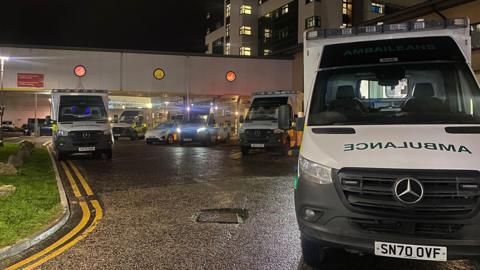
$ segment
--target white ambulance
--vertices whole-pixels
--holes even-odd
[[[303,141],[300,153],[298,176],[295,183],[295,207],[301,235],[304,260],[308,265],[317,266],[324,260],[326,248],[339,248],[353,252],[408,259],[439,261],[461,258],[477,258],[480,253],[480,90],[470,66],[471,56],[470,32],[468,19],[451,19],[444,21],[418,21],[351,28],[314,30],[305,33],[304,54],[306,118],[297,121],[304,129]],[[289,107],[280,108],[281,128],[288,128],[291,123],[288,114]]]

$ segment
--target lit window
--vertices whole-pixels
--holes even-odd
[[[224,54],[226,55],[230,55],[231,53],[231,45],[230,43],[226,43],[225,47],[225,51]]]
[[[266,18],[270,18],[271,17],[271,13],[270,12],[266,14],[265,15]]]
[[[248,5],[242,5],[240,8],[240,14],[252,14],[252,6]]]
[[[229,4],[227,4],[225,10],[225,17],[229,17],[231,12],[231,5]]]
[[[282,15],[288,13],[288,4],[283,6],[282,5],[281,12]]]
[[[343,22],[342,26],[352,26],[352,0],[342,0],[342,6]]]
[[[225,30],[226,32],[226,36],[229,37],[230,35],[230,24],[226,25]]]
[[[384,14],[384,7],[386,7],[382,4],[374,3],[372,1],[371,5],[371,9],[373,13]]]
[[[313,16],[306,19],[305,24],[306,29],[312,28],[315,27],[320,27],[320,18],[317,16]]]
[[[272,30],[270,29],[264,29],[264,37],[267,38],[271,38],[272,36]]]
[[[272,50],[268,49],[264,49],[264,56],[267,56],[271,54],[272,52]]]
[[[240,35],[245,35],[250,36],[252,33],[251,27],[249,26],[241,26],[240,29]]]
[[[240,55],[249,56],[251,55],[251,48],[249,47],[240,47]]]

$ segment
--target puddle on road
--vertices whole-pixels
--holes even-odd
[[[221,208],[219,209],[203,209],[196,213],[195,212],[194,218],[195,222],[204,223],[208,223],[231,224],[243,224],[248,217],[248,210],[239,208]]]

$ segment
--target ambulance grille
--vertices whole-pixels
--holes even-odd
[[[352,169],[346,168],[337,172],[335,182],[340,195],[347,207],[353,211],[383,216],[430,218],[464,218],[472,216],[477,212],[480,194],[480,173],[476,171],[427,170],[392,170],[370,169]],[[417,179],[423,186],[424,194],[420,202],[408,205],[400,201],[395,194],[394,187],[396,181],[403,178],[410,178]]]

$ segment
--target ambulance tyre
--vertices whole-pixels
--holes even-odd
[[[242,155],[249,155],[250,151],[250,147],[246,146],[242,146],[241,149]]]
[[[301,242],[302,252],[304,263],[313,268],[316,269],[320,268],[325,258],[325,248],[319,245],[319,244],[309,240],[303,237],[301,237]]]

